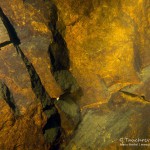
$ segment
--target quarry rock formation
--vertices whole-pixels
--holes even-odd
[[[6,0],[4,1],[0,0],[0,68],[0,149],[5,150],[34,150],[45,150],[54,149],[78,150],[125,149],[120,145],[120,138],[141,139],[150,139],[150,119],[149,115],[150,107],[150,8],[150,0],[60,0]],[[20,40],[16,45],[16,39]],[[143,149],[149,148],[144,145]],[[132,149],[133,147],[126,147]],[[135,147],[137,149],[141,147]]]

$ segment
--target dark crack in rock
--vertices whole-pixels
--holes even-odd
[[[5,101],[13,111],[15,114],[15,115],[19,115],[17,114],[19,113],[14,101],[13,96],[9,89],[8,88],[5,84],[6,83],[2,83],[0,80],[0,97],[1,101],[3,98]]]

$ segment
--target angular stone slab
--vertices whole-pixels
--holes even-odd
[[[31,87],[31,83],[28,71],[27,70],[24,63],[20,57],[17,53],[14,46],[12,45],[7,45],[9,46],[5,46],[0,52],[0,80],[6,84],[10,90],[10,91],[12,94],[16,105],[20,111],[21,115],[22,114],[26,113],[27,110],[29,105],[30,105],[34,102],[36,98],[34,93]]]
[[[6,29],[0,17],[0,45],[2,43],[10,40]]]

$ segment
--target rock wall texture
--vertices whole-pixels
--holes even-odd
[[[0,0],[0,84],[0,149],[21,150],[33,150],[64,149],[68,150],[123,149],[120,145],[120,138],[133,138],[150,139],[150,121],[149,117],[150,105],[150,19],[150,0],[55,0]],[[133,147],[126,147],[132,150]],[[143,149],[148,149],[146,145]]]
[[[56,0],[58,7],[60,15],[60,25],[63,19],[63,24],[65,28],[64,33],[70,54],[71,66],[71,71],[76,78],[78,82],[82,87],[84,94],[80,103],[83,106],[90,104],[101,102],[107,102],[111,94],[117,91],[126,86],[137,84],[140,84],[141,78],[140,73],[143,68],[149,65],[150,60],[149,59],[149,45],[148,30],[149,22],[148,11],[150,3],[149,1],[143,1],[139,0],[131,1],[112,0],[108,1],[104,0],[90,1],[75,1],[67,0],[64,2],[60,2]]]

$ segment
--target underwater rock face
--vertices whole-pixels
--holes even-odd
[[[150,124],[150,118],[148,117],[148,113],[150,109],[150,104],[146,103],[141,105],[141,102],[134,101],[134,99],[133,98],[130,102],[126,102],[128,101],[128,97],[124,97],[124,96],[118,93],[118,97],[114,96],[113,96],[109,105],[102,105],[97,109],[89,109],[84,112],[83,118],[81,122],[76,131],[74,136],[66,147],[65,150],[79,149],[92,150],[96,149],[97,150],[107,150],[112,149],[116,150],[117,149],[121,150],[124,149],[124,146],[120,146],[122,142],[125,143],[129,144],[133,144],[131,140],[136,139],[144,139],[144,138],[148,139],[150,138],[149,134],[150,130],[149,126]],[[121,98],[119,99],[123,101],[120,103],[116,102],[115,104],[115,98]],[[128,148],[126,149],[133,149],[133,147],[131,146],[127,146]],[[146,150],[148,146],[147,147],[145,146],[145,147],[141,148]],[[141,142],[134,142],[135,144],[139,144]],[[115,109],[114,108],[114,104],[115,106],[116,104]],[[126,138],[128,139],[126,142]],[[128,140],[130,140],[130,141],[129,143]]]
[[[69,51],[71,63],[71,67],[70,69],[73,75],[83,90],[84,94],[80,102],[82,106],[89,105],[95,103],[103,102],[103,103],[107,102],[111,94],[124,87],[129,85],[140,84],[141,80],[139,79],[141,78],[139,74],[143,68],[150,64],[149,51],[150,42],[147,31],[150,29],[146,28],[150,25],[148,16],[150,2],[146,0],[133,0],[132,2],[128,1],[117,0],[117,1],[112,0],[108,1],[104,0],[98,1],[93,0],[81,1],[77,0],[76,2],[69,0],[63,1],[55,0],[59,11],[60,17],[60,23],[58,23],[63,29],[60,28],[60,30],[64,30],[64,35]],[[62,26],[66,26],[64,29]]]
[[[150,5],[150,0],[108,0],[60,0],[35,0],[6,0],[0,2],[0,6],[14,28],[20,41],[20,50],[18,54],[15,47],[9,41],[10,37],[0,17],[0,121],[0,149],[15,149],[26,150],[30,149],[49,150],[57,138],[57,142],[62,142],[60,148],[69,150],[74,149],[121,149],[119,139],[123,137],[136,138],[149,138],[150,132],[149,126],[150,122],[148,118],[149,111],[150,91]],[[64,132],[60,140],[58,135],[61,130]],[[53,102],[59,97],[61,98],[54,105]]]

